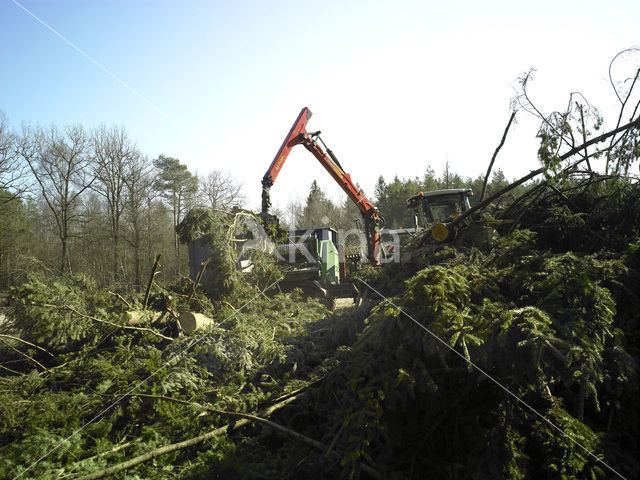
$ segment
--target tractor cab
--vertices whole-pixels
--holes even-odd
[[[413,209],[414,213],[414,220],[416,231],[426,228],[429,225],[435,223],[443,223],[450,219],[454,218],[470,208],[470,203],[469,199],[473,194],[470,188],[463,189],[449,189],[426,192],[421,192],[407,200],[407,207]]]

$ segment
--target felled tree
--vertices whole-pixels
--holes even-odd
[[[223,215],[204,208],[195,208],[190,211],[176,228],[176,233],[180,241],[186,245],[196,241],[203,247],[209,251],[210,255],[204,275],[201,281],[203,287],[211,299],[215,301],[232,294],[233,291],[242,285],[242,277],[236,266],[237,254],[233,244],[235,226],[233,216]]]

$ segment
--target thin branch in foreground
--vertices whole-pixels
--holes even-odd
[[[24,357],[41,368],[46,371],[48,370],[46,367],[36,360],[27,354],[23,352],[22,352],[8,343],[7,341],[2,338],[0,338],[0,342],[1,342],[6,345],[6,346],[20,355]]]
[[[202,262],[200,271],[199,271],[196,278],[193,282],[191,294],[189,296],[187,302],[190,303],[194,295],[195,295],[196,289],[201,280],[207,266],[210,260],[210,258]]]
[[[2,364],[0,364],[0,369],[3,369],[11,373],[18,375],[26,375],[22,372],[19,372],[15,370],[11,369],[7,367]]]
[[[302,397],[304,393],[286,399],[268,408],[259,416],[243,413],[218,410],[211,407],[202,406],[212,413],[236,418],[240,418],[240,420],[193,438],[156,449],[122,463],[114,465],[103,470],[79,478],[76,480],[96,480],[104,477],[130,468],[159,456],[197,444],[228,432],[231,428],[235,429],[253,422],[264,425],[274,430],[324,452],[328,451],[325,445],[300,433],[264,418],[294,401]],[[170,397],[142,394],[134,394],[134,396],[164,400],[186,405],[203,405]],[[382,474],[371,467],[361,464],[362,471],[374,478],[379,479],[384,478]],[[332,454],[336,459],[339,454]]]
[[[143,306],[143,310],[146,310],[148,304],[150,293],[156,274],[158,273],[157,270],[159,266],[159,263],[161,256],[159,253],[156,257],[152,270],[146,291]]]
[[[92,460],[103,457],[122,450],[141,441],[144,438],[140,437],[131,441],[124,443],[119,444],[109,450],[96,454],[90,457],[85,458],[81,460],[77,463],[75,465]]]
[[[131,306],[127,300],[125,299],[119,294],[118,293],[109,291],[108,293],[114,296],[115,296],[124,304],[125,304],[130,310]]]
[[[24,340],[18,337],[6,334],[0,334],[0,337],[2,337],[18,341],[22,343],[35,348],[47,354],[52,357],[56,357],[54,355],[45,349],[37,345],[30,342]]]

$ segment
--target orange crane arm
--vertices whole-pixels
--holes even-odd
[[[320,132],[309,133],[306,129],[306,125],[312,114],[306,106],[301,111],[262,180],[262,211],[265,215],[271,205],[269,191],[279,173],[291,150],[295,145],[302,144],[307,150],[311,152],[359,209],[364,221],[368,247],[368,258],[372,265],[380,265],[380,228],[383,220],[377,209],[366,197],[363,193],[353,182],[349,174],[345,172],[331,150],[327,148],[319,137]],[[320,142],[316,141],[316,137]]]

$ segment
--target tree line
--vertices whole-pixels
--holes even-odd
[[[20,131],[12,129],[5,114],[0,111],[0,288],[22,282],[28,271],[43,270],[55,273],[88,273],[103,284],[122,284],[137,290],[144,283],[156,255],[162,255],[163,272],[174,278],[187,270],[186,253],[177,240],[175,227],[193,206],[207,206],[213,209],[226,210],[243,201],[240,184],[228,174],[217,169],[202,177],[195,175],[176,158],[161,155],[152,160],[141,151],[124,127],[102,125],[90,131],[80,125],[58,126],[24,125]]]

